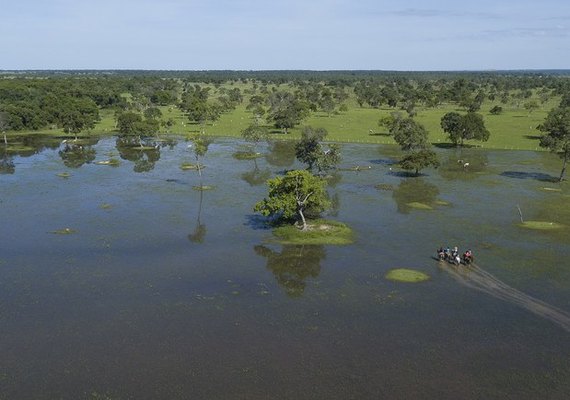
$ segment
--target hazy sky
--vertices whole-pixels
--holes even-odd
[[[0,0],[0,69],[242,69],[249,70],[272,69],[318,69],[447,70],[501,69],[570,69],[570,0],[479,0],[466,3],[459,0],[375,0],[37,0]]]

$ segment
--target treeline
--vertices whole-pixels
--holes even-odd
[[[495,111],[500,112],[501,104],[512,103],[532,109],[556,96],[568,97],[570,90],[570,71],[425,72],[357,71],[27,71],[13,72],[0,72],[0,130],[29,131],[44,129],[62,129],[69,134],[91,129],[99,119],[100,110],[113,110],[118,118],[121,113],[130,112],[160,120],[166,127],[170,121],[163,121],[156,109],[160,106],[178,107],[194,122],[202,124],[216,120],[222,113],[230,111],[243,103],[257,121],[263,120],[286,132],[311,112],[320,111],[329,114],[345,111],[354,100],[359,106],[376,108],[386,106],[405,111],[412,117],[417,106],[432,108],[444,103],[456,104],[469,112],[477,112],[484,100],[496,103]]]

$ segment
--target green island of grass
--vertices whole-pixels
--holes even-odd
[[[389,271],[385,276],[386,279],[393,281],[411,283],[416,283],[425,281],[430,279],[430,276],[422,272],[415,270],[403,268],[396,268],[398,269],[393,269]]]
[[[561,229],[565,227],[565,225],[558,223],[554,222],[542,221],[526,221],[517,225],[519,226],[526,229],[541,230],[552,230]]]
[[[297,244],[320,245],[345,245],[353,243],[354,239],[352,229],[345,224],[335,221],[326,220],[318,219],[320,220],[307,221],[307,230],[302,230],[295,226],[291,225],[286,225],[275,228],[273,233],[279,243],[297,245]]]
[[[432,209],[434,208],[427,204],[419,202],[411,202],[409,203],[405,204],[411,208],[412,208],[420,210],[434,210]]]
[[[51,233],[61,235],[66,235],[76,233],[76,231],[70,228],[62,228],[64,229],[60,229],[49,232]]]

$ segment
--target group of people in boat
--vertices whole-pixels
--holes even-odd
[[[466,265],[473,263],[474,259],[473,253],[470,249],[466,250],[461,257],[457,246],[453,247],[454,248],[440,246],[437,252],[439,260],[443,261],[447,261],[458,265],[462,263]]]

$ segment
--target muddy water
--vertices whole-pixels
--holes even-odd
[[[240,161],[231,156],[243,146],[233,140],[215,139],[204,160],[204,185],[215,186],[210,192],[192,190],[200,182],[196,171],[182,171],[180,164],[194,160],[184,141],[133,153],[110,138],[83,144],[83,149],[48,146],[36,151],[4,153],[6,168],[0,176],[0,398],[69,399],[184,399],[189,398],[306,399],[482,399],[565,399],[570,391],[570,333],[560,324],[511,300],[488,292],[493,284],[521,301],[536,301],[562,313],[570,311],[570,230],[537,231],[520,228],[519,206],[525,220],[554,221],[570,227],[570,189],[547,181],[558,174],[560,161],[548,153],[439,150],[442,166],[417,179],[399,175],[392,161],[398,154],[390,147],[343,145],[343,167],[372,166],[358,172],[342,170],[330,184],[335,206],[331,217],[350,224],[358,238],[351,246],[282,246],[271,241],[271,234],[250,209],[265,193],[263,179],[296,165],[287,144],[262,146],[263,159]],[[431,258],[435,248],[443,244],[474,250],[481,273],[466,283]],[[415,285],[386,281],[383,275],[393,267],[415,268],[431,275],[430,281]],[[96,165],[96,161],[121,160],[120,166]],[[470,161],[470,168],[464,169],[458,160]]]

